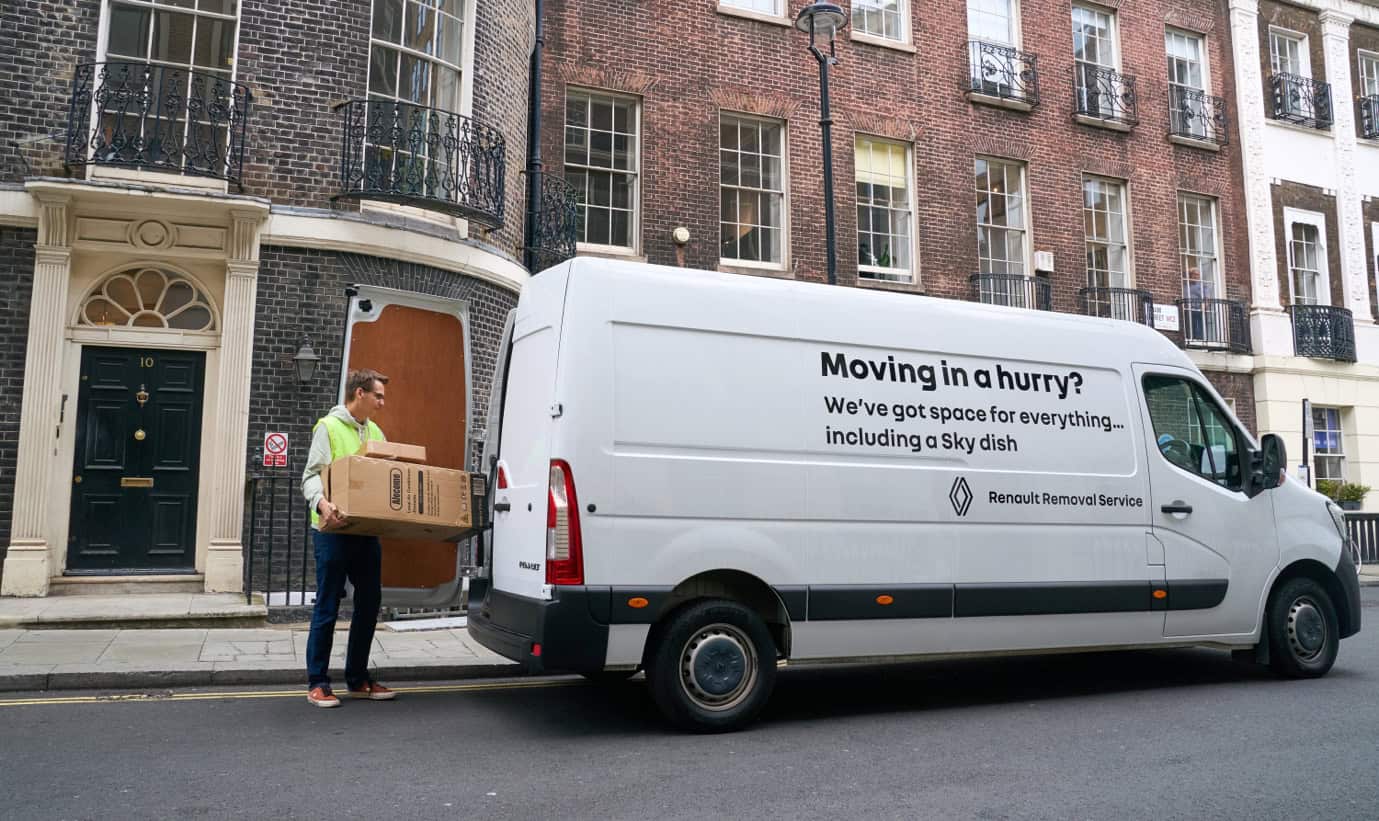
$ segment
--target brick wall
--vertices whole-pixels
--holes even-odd
[[[36,230],[0,226],[0,563],[7,551],[12,523],[14,478],[16,469],[21,400],[30,303],[34,266],[34,244],[37,238]]]
[[[1253,376],[1249,374],[1231,373],[1207,370],[1203,370],[1204,374],[1220,394],[1234,402],[1234,413],[1248,431],[1258,436],[1257,423],[1254,400],[1254,389]]]
[[[0,5],[0,89],[5,90],[0,96],[0,181],[15,181],[30,175],[62,175],[62,158],[72,77],[76,63],[95,59],[96,35],[101,5],[99,0],[8,0]],[[56,140],[46,139],[46,135],[61,132]]]
[[[1291,238],[1284,220],[1284,207],[1324,214],[1325,221],[1325,238],[1330,286],[1330,305],[1345,306],[1336,198],[1320,189],[1292,181],[1284,181],[1271,186],[1277,257],[1279,269],[1278,278],[1281,300],[1285,306],[1291,304],[1291,277],[1287,244]]]
[[[916,217],[921,291],[934,295],[969,299],[969,275],[977,270],[973,164],[979,154],[1028,162],[1028,188],[1033,209],[1032,248],[1055,252],[1054,301],[1057,310],[1078,311],[1076,293],[1085,283],[1081,179],[1087,173],[1129,180],[1135,280],[1163,303],[1181,296],[1176,200],[1179,189],[1219,197],[1226,292],[1236,299],[1249,297],[1249,265],[1238,152],[1233,145],[1216,152],[1169,144],[1164,44],[1165,23],[1206,33],[1212,94],[1227,98],[1232,144],[1236,140],[1233,78],[1225,0],[1170,0],[1119,4],[1123,70],[1138,79],[1140,124],[1129,135],[1073,123],[1072,50],[1068,4],[1054,0],[1028,0],[1022,4],[1023,43],[1039,55],[1042,104],[1029,114],[971,104],[963,98],[968,34],[963,3],[911,3],[912,41],[921,45],[917,55],[840,38],[839,65],[831,73],[839,278],[842,285],[858,282],[853,140],[857,134],[881,134],[913,143],[917,189]],[[825,265],[817,68],[800,33],[790,28],[721,14],[714,0],[699,0],[652,9],[644,4],[549,0],[543,150],[552,171],[561,168],[565,93],[568,87],[592,87],[635,95],[642,101],[641,249],[652,263],[676,264],[670,232],[681,224],[692,232],[685,260],[691,267],[718,268],[719,211],[717,122],[721,111],[772,116],[787,121],[789,256],[795,277],[823,281]],[[792,16],[804,4],[791,0]],[[686,37],[697,44],[686,53]]]
[[[1312,78],[1320,82],[1327,82],[1320,18],[1317,12],[1283,4],[1274,0],[1260,0],[1259,5],[1258,25],[1264,98],[1267,110],[1271,111],[1272,89],[1270,81],[1272,74],[1269,34],[1270,26],[1288,30],[1296,34],[1306,35]],[[1336,100],[1336,104],[1343,102]]]
[[[489,389],[497,354],[497,344],[507,312],[516,304],[516,294],[473,278],[425,266],[347,253],[271,246],[262,249],[255,323],[253,385],[246,456],[250,475],[265,474],[299,477],[305,463],[313,423],[337,402],[347,285],[370,285],[461,300],[468,302],[472,401],[470,427],[482,427],[488,411]],[[269,430],[287,432],[291,444],[289,468],[266,471],[261,467],[261,444]],[[303,504],[294,477],[278,484],[278,510],[293,506],[292,546],[301,545]],[[306,333],[320,359],[317,378],[305,388],[298,383],[292,359]],[[257,531],[253,560],[260,580],[266,566],[267,524]],[[275,590],[287,582],[285,564],[274,568]],[[479,442],[472,442],[471,467],[478,468]],[[308,589],[314,589],[314,563],[308,560]],[[284,524],[277,534],[279,552],[288,534]],[[292,568],[294,589],[300,576],[299,564]],[[267,499],[267,487],[259,498],[261,512]]]

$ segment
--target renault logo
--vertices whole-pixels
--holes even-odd
[[[957,515],[964,518],[969,510],[972,499],[972,493],[964,477],[958,477],[954,482],[950,491],[949,498]]]

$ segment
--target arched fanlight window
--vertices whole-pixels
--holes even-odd
[[[107,278],[86,300],[82,307],[79,324],[105,327],[116,326],[202,332],[215,330],[215,318],[208,297],[185,276],[155,268],[141,268],[118,273]]]

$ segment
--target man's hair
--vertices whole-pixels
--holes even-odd
[[[386,385],[389,381],[388,377],[372,369],[359,369],[350,371],[347,376],[346,385],[346,402],[352,401],[355,397],[357,391],[361,389],[367,392],[373,391],[375,382]]]

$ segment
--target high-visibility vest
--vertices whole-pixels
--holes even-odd
[[[324,425],[329,439],[332,462],[344,456],[354,455],[362,450],[364,441],[386,441],[382,431],[371,419],[366,422],[365,436],[362,441],[355,427],[334,416],[327,416],[319,420],[313,428],[313,436],[316,430]],[[310,512],[312,526],[319,526],[319,513],[314,507]]]

